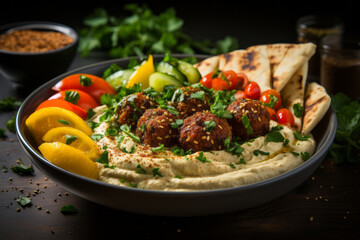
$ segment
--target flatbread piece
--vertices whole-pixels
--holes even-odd
[[[301,133],[305,135],[311,132],[315,126],[319,123],[328,110],[330,106],[331,100],[330,96],[327,93],[324,87],[315,82],[310,82],[306,87],[305,94],[305,98],[304,115],[302,128]]]
[[[193,65],[194,67],[198,69],[202,77],[203,77],[209,73],[213,72],[214,71],[218,68],[219,62],[219,56],[212,56],[214,57],[210,57]]]

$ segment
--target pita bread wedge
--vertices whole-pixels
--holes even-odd
[[[281,92],[282,100],[284,107],[290,110],[294,117],[295,123],[294,128],[300,132],[302,125],[303,111],[301,115],[295,114],[294,105],[299,104],[304,110],[304,101],[305,87],[308,71],[308,62],[307,62],[301,66],[290,79]],[[298,111],[295,112],[298,113]]]
[[[323,117],[329,108],[330,107],[331,99],[327,93],[324,87],[320,85],[315,82],[312,82],[306,86],[305,95],[304,112],[303,123],[301,133],[305,135],[306,134],[310,133],[313,129],[320,121]]]
[[[298,69],[314,55],[316,47],[316,45],[312,43],[304,43],[302,44],[291,44],[284,49],[288,48],[287,49],[285,54],[282,58],[281,62],[277,65],[276,69],[273,73],[272,78],[272,87],[279,92],[283,89],[290,79]]]
[[[272,77],[277,68],[280,63],[286,54],[287,51],[292,44],[278,43],[276,44],[270,44],[266,45],[267,49],[267,54],[269,59],[271,71],[271,75]]]
[[[219,55],[219,69],[223,71],[232,70],[238,73],[245,73],[249,79],[249,81],[253,81],[258,83],[262,92],[271,88],[270,75],[270,65],[266,49],[266,45],[260,45],[258,46],[250,47],[245,50],[236,50],[225,54]]]
[[[202,77],[214,71],[218,68],[219,61],[219,57],[218,56],[214,56],[206,59],[193,65],[194,67],[198,69]]]

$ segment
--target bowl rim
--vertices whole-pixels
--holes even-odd
[[[15,22],[0,26],[0,35],[4,34],[13,29],[15,30],[36,29],[48,30],[60,32],[69,36],[73,39],[73,42],[63,47],[43,52],[25,52],[13,51],[5,50],[0,48],[0,53],[3,54],[13,55],[26,56],[34,56],[50,54],[54,54],[65,50],[77,45],[79,40],[79,36],[77,32],[71,27],[63,24],[49,21],[23,21],[19,22]]]
[[[171,196],[187,196],[187,197],[203,195],[210,195],[225,194],[237,191],[239,192],[268,185],[285,179],[290,175],[294,175],[300,173],[311,165],[324,155],[326,154],[332,143],[335,137],[337,126],[337,122],[336,115],[331,106],[329,109],[330,113],[330,122],[329,120],[330,129],[329,133],[325,135],[321,142],[323,142],[319,149],[315,152],[313,156],[297,167],[289,171],[274,177],[258,182],[245,185],[220,189],[187,191],[169,191],[145,189],[134,188],[116,185],[85,177],[65,170],[53,164],[44,158],[29,142],[24,135],[21,129],[22,116],[25,108],[27,107],[27,103],[41,91],[51,86],[62,78],[68,75],[104,65],[109,65],[121,61],[129,61],[131,57],[120,58],[103,61],[83,66],[64,73],[54,78],[40,86],[29,95],[28,95],[19,108],[16,117],[15,127],[17,136],[24,149],[30,154],[50,167],[55,169],[65,175],[69,175],[83,181],[89,181],[94,184],[108,188],[114,188],[123,191],[138,192],[144,194],[153,194]],[[192,56],[200,58],[203,57],[209,57],[209,55],[192,54],[171,54],[175,57],[185,57]],[[153,58],[165,56],[161,54],[153,54]]]

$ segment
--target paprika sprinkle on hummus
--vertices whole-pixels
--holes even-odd
[[[31,53],[40,52],[44,52],[53,50],[61,48],[71,44],[74,40],[73,38],[65,34],[60,32],[48,31],[24,30],[20,30],[16,31],[12,31],[8,33],[0,35],[0,49],[9,51],[24,52],[33,52]]]

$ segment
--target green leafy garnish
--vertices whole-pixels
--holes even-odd
[[[76,105],[78,101],[80,98],[80,94],[76,91],[65,91],[65,95],[64,100],[65,100]]]
[[[301,141],[308,141],[308,138],[310,138],[310,135],[303,136],[300,132],[296,131],[293,132],[293,133],[296,139],[300,140]]]
[[[131,132],[131,127],[129,125],[125,124],[120,126],[120,130],[125,134],[131,138],[136,142],[140,142],[140,140],[139,136],[138,136],[135,134]]]
[[[62,213],[66,215],[69,215],[76,214],[78,211],[73,205],[69,204],[70,205],[66,205],[62,206],[61,210],[59,211]]]
[[[262,104],[266,106],[274,109],[279,99],[275,96],[273,95],[269,95],[270,101],[269,103],[265,103],[265,102]]]
[[[76,140],[77,140],[77,137],[75,136],[71,136],[73,135],[66,134],[65,138],[65,142],[68,146],[69,145]]]
[[[255,156],[258,156],[259,154],[264,155],[269,155],[270,153],[269,152],[265,152],[258,149],[256,150],[254,150],[253,153]]]
[[[268,142],[284,142],[285,140],[284,136],[279,132],[281,131],[271,131],[266,135],[265,140],[266,144]]]
[[[204,155],[204,153],[202,150],[199,155],[196,157],[194,158],[204,163],[207,162],[211,162],[211,161],[207,159]]]
[[[211,132],[216,126],[216,122],[213,120],[209,120],[211,121],[205,121],[204,124],[207,132]]]
[[[100,140],[105,136],[101,134],[94,134],[90,136],[93,141],[98,141]]]
[[[0,100],[0,112],[15,110],[21,105],[21,101],[16,99],[15,97],[7,97]]]
[[[241,148],[241,144],[235,141],[231,141],[231,139],[232,138],[228,137],[224,140],[225,151],[229,152],[230,153],[239,157],[243,154],[241,153],[245,150],[242,146]]]
[[[15,200],[23,207],[24,207],[32,205],[32,202],[31,198],[22,196],[20,196]]]
[[[190,95],[190,97],[195,99],[204,100],[205,98],[205,93],[202,91],[198,91],[193,93]]]
[[[87,112],[87,119],[91,119],[96,113],[95,112],[92,108],[89,108]]]
[[[184,156],[192,154],[192,150],[191,149],[186,151],[178,146],[177,145],[173,146],[170,150],[176,155],[180,156]]]
[[[116,167],[113,165],[110,166],[109,164],[109,160],[108,151],[105,150],[96,161],[97,162],[102,164],[107,168],[112,168],[112,169]]]
[[[92,80],[90,80],[92,79],[84,75],[80,75],[80,83],[81,85],[86,87],[87,86],[91,86],[89,85],[93,84]]]
[[[165,149],[164,144],[161,144],[157,147],[155,147],[150,150],[153,152],[158,152],[165,151]]]
[[[5,133],[5,129],[0,128],[0,138],[5,138],[6,137]]]
[[[230,162],[229,164],[231,168],[236,169],[236,165],[235,167],[234,163]]]
[[[174,122],[170,124],[171,126],[171,127],[176,129],[183,125],[184,122],[183,119],[176,119],[175,122]]]
[[[70,125],[70,122],[67,121],[62,119],[58,119],[58,122],[63,124],[66,125]]]
[[[301,152],[301,158],[305,161],[309,159],[311,157],[309,153],[307,152]]]
[[[253,133],[253,129],[252,128],[249,120],[247,116],[248,115],[243,115],[241,118],[242,123],[243,125],[247,130],[247,134],[250,135]]]
[[[162,174],[159,172],[160,168],[154,168],[152,169],[153,177],[160,176],[158,177],[162,177]]]
[[[8,172],[8,168],[6,166],[2,166],[2,171],[3,173],[7,173]]]
[[[302,107],[300,103],[297,103],[293,105],[294,115],[297,117],[301,117],[303,113],[303,105]]]
[[[34,170],[31,164],[29,166],[25,166],[22,162],[21,159],[18,159],[17,161],[18,165],[14,166],[11,166],[11,169],[12,171],[21,175],[30,175],[34,173]]]
[[[329,151],[330,156],[336,164],[347,163],[356,163],[360,162],[360,142],[359,138],[360,134],[360,103],[357,101],[352,99],[348,96],[343,93],[339,93],[331,96],[331,104],[336,114],[337,122],[337,126],[336,135],[333,143]]]
[[[199,53],[215,55],[231,51],[237,49],[238,45],[236,39],[228,36],[214,43],[208,40],[198,41],[192,38],[183,31],[184,22],[181,18],[177,17],[174,8],[169,8],[158,14],[154,14],[152,10],[146,5],[141,5],[135,3],[124,5],[124,8],[129,14],[120,17],[111,15],[104,9],[101,8],[95,9],[93,13],[84,19],[85,27],[79,31],[79,46],[78,50],[84,58],[92,51],[98,49],[108,51],[110,57],[115,58],[120,58],[132,56],[138,56],[143,57],[152,54],[163,54],[171,52],[190,54]]]
[[[6,123],[6,128],[11,132],[15,133],[15,127],[16,115],[12,116]]]
[[[144,168],[143,169],[139,163],[137,166],[137,168],[136,173],[141,174],[147,174],[146,170]]]

